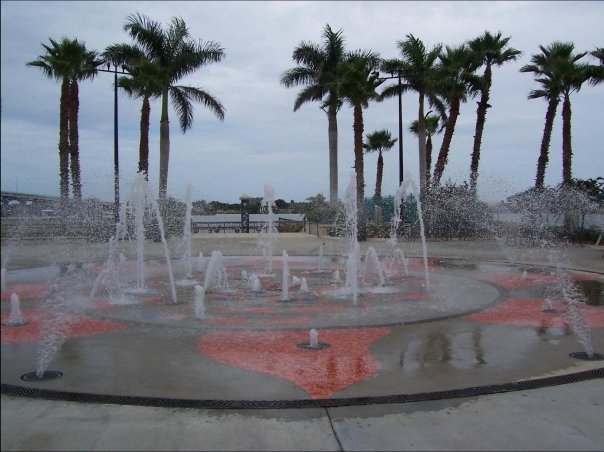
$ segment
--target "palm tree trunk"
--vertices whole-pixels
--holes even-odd
[[[433,184],[436,188],[439,186],[441,178],[444,172],[445,166],[448,160],[448,156],[451,142],[460,108],[460,99],[454,97],[451,101],[451,105],[443,139],[435,167],[434,171]]]
[[[569,186],[572,182],[572,157],[571,134],[571,106],[569,94],[567,91],[564,95],[564,99],[562,113],[563,126],[562,141],[562,156],[563,186]]]
[[[374,198],[379,199],[381,198],[381,191],[383,175],[383,158],[382,153],[380,150],[377,162],[376,186],[375,191]]]
[[[139,160],[138,169],[139,172],[143,172],[147,181],[148,179],[149,147],[149,138],[150,116],[150,107],[149,96],[144,96],[143,103],[141,111],[140,130]]]
[[[363,149],[363,134],[364,128],[363,121],[362,106],[359,104],[355,104],[353,113],[354,117],[353,123],[354,139],[354,148],[355,160],[354,165],[356,177],[357,199],[357,239],[364,242],[367,238],[367,233],[365,221],[364,206],[364,172]]]
[[[69,85],[69,79],[65,78],[62,80],[60,103],[60,118],[59,141],[59,165],[60,187],[60,199],[62,209],[66,207],[67,202],[69,195],[69,98],[70,94]]]
[[[474,139],[472,156],[471,157],[470,188],[473,193],[476,193],[476,189],[481,147],[481,143],[484,127],[486,120],[486,114],[489,107],[488,103],[489,97],[489,93],[492,81],[492,75],[491,66],[488,61],[486,67],[483,77],[484,87],[481,94],[481,98],[478,104],[477,111],[477,115]]]
[[[549,99],[547,111],[546,112],[545,123],[538,162],[535,183],[535,188],[542,189],[544,185],[544,177],[549,158],[548,154],[552,131],[557,108],[559,101],[559,97],[555,96]]]
[[[330,186],[330,204],[335,205],[338,200],[338,145],[337,114],[337,110],[329,108],[328,114],[328,128],[329,150],[329,164]]]
[[[168,170],[170,146],[169,131],[168,106],[168,92],[167,90],[163,92],[162,101],[162,112],[160,124],[160,152],[159,185],[159,200],[166,200],[167,190]]]
[[[427,135],[426,146],[426,174],[427,182],[426,186],[429,186],[430,181],[431,161],[432,149],[433,145],[432,144],[431,135]]]
[[[81,184],[80,175],[79,152],[79,139],[78,124],[79,102],[79,88],[76,80],[72,80],[70,84],[70,95],[69,132],[69,143],[70,165],[74,200],[79,201],[81,200]]]
[[[426,127],[424,109],[424,93],[419,91],[418,130],[418,136],[419,158],[420,199],[424,200],[425,196],[427,179],[426,158]]]

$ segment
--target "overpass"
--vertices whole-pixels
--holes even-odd
[[[1,207],[1,217],[18,216],[26,216],[55,215],[57,210],[56,206],[60,203],[60,196],[44,195],[7,191],[0,191]],[[81,201],[88,204],[95,204],[107,211],[113,211],[114,207],[114,203],[105,202],[89,199]]]

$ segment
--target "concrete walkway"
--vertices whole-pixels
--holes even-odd
[[[602,416],[604,409],[604,380],[594,380],[542,389],[434,402],[319,409],[253,410],[209,410],[154,408],[44,401],[2,396],[2,450],[78,450],[154,450],[158,451],[179,450],[301,451],[306,450],[352,451],[357,450],[379,451],[394,450],[562,450],[601,450],[604,443]]]
[[[597,379],[532,390],[435,401],[328,408],[267,409],[263,410],[180,409],[54,401],[1,395],[1,450],[7,450],[280,450],[603,450],[604,379]],[[447,241],[428,244],[428,255],[525,264],[550,264],[548,250],[524,248],[498,248],[494,242]],[[57,262],[74,262],[85,258],[62,244],[48,243],[2,244],[3,258],[8,251],[13,267],[42,265],[49,255]],[[192,252],[207,255],[218,248],[226,255],[255,255],[257,237],[238,234],[198,234],[193,237]],[[291,255],[317,255],[321,246],[325,256],[339,254],[343,248],[340,240],[303,234],[281,234],[273,253],[280,254],[283,248]],[[558,251],[569,268],[604,273],[603,247],[586,245],[562,247]],[[384,239],[374,239],[361,244],[363,252],[371,245],[380,253],[389,246]],[[422,256],[421,242],[402,244],[407,256]],[[87,244],[87,253],[97,248],[99,259],[106,253],[106,244]],[[161,244],[149,243],[147,253],[159,257],[163,255]],[[179,244],[175,240],[168,245],[175,256]]]

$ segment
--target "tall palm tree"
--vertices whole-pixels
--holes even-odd
[[[50,45],[42,44],[47,53],[39,56],[36,60],[30,61],[25,65],[40,68],[47,77],[61,81],[60,111],[59,120],[59,163],[60,197],[62,206],[65,206],[69,195],[69,174],[71,169],[73,195],[76,200],[81,200],[81,188],[78,139],[79,139],[78,128],[79,93],[78,81],[93,78],[96,73],[96,68],[101,64],[101,60],[97,59],[97,52],[87,50],[84,43],[64,37],[59,42],[49,38]]]
[[[363,109],[367,108],[370,100],[377,100],[381,97],[376,91],[377,87],[384,81],[379,76],[378,69],[381,61],[378,53],[370,51],[359,51],[350,54],[346,62],[342,64],[341,80],[339,87],[339,92],[342,97],[353,109],[353,124],[355,161],[354,166],[356,177],[358,221],[358,239],[363,241],[367,239],[367,233],[363,206],[364,198],[364,185],[363,136],[364,125],[363,120]]]
[[[127,69],[129,76],[123,76],[118,79],[118,86],[124,90],[130,97],[142,99],[140,126],[139,153],[138,171],[143,173],[148,180],[149,150],[150,110],[150,99],[158,97],[162,94],[163,81],[166,71],[161,69],[158,64],[150,60],[141,48],[128,44],[116,44],[108,47],[103,54],[104,58],[115,65],[120,65]]]
[[[434,90],[434,73],[437,60],[442,48],[441,44],[435,45],[432,49],[428,50],[422,41],[409,33],[404,40],[397,41],[397,46],[401,53],[402,59],[390,59],[383,62],[381,69],[386,72],[399,72],[406,83],[400,85],[403,92],[412,90],[418,93],[419,100],[418,117],[419,126],[418,137],[420,184],[421,197],[424,198],[427,176],[426,165],[426,135],[425,112],[425,101],[426,97],[431,106],[440,111],[444,111],[444,106],[437,97]],[[383,98],[396,96],[399,92],[398,84],[393,84],[384,88],[381,94]]]
[[[163,81],[161,102],[160,141],[159,199],[165,200],[167,193],[168,170],[170,146],[169,131],[168,100],[170,99],[179,119],[181,129],[184,134],[192,125],[193,119],[193,101],[199,102],[212,111],[220,120],[224,119],[225,109],[223,105],[209,93],[197,87],[175,85],[179,80],[206,65],[215,62],[220,62],[224,56],[224,51],[216,42],[193,41],[186,25],[182,18],[173,17],[167,30],[162,29],[161,24],[140,14],[129,15],[123,28],[131,36],[152,62],[157,64],[161,71],[165,71],[165,77]]]
[[[482,89],[482,79],[474,73],[479,65],[476,61],[472,52],[466,44],[454,47],[446,46],[446,51],[439,56],[440,62],[437,69],[438,75],[437,85],[439,93],[445,98],[449,107],[448,111],[447,120],[444,126],[444,134],[433,174],[433,186],[438,187],[446,165],[457,119],[460,113],[460,103],[467,101],[468,97],[473,97]]]
[[[294,112],[307,102],[321,101],[320,108],[326,113],[328,120],[329,160],[330,196],[330,203],[337,203],[338,197],[338,168],[337,157],[338,149],[337,126],[337,114],[342,104],[337,88],[337,84],[339,73],[339,67],[345,59],[346,55],[342,30],[334,32],[327,23],[323,32],[323,41],[321,45],[305,42],[298,45],[293,51],[292,58],[299,66],[285,71],[281,77],[281,82],[286,88],[301,85],[307,85],[298,95],[294,104]]]
[[[383,157],[382,153],[390,150],[398,140],[396,138],[392,138],[390,131],[383,129],[381,130],[377,130],[366,135],[366,142],[362,145],[366,153],[378,152],[376,180],[376,184],[374,196],[375,199],[381,199],[381,192],[383,173]]]
[[[546,47],[539,45],[541,53],[532,55],[531,64],[523,66],[519,71],[533,73],[536,81],[540,84],[542,88],[530,91],[528,99],[545,98],[548,102],[544,129],[537,169],[535,188],[539,189],[543,188],[545,171],[549,158],[549,145],[556,111],[561,98],[564,98],[563,111],[563,184],[570,183],[571,177],[571,171],[572,151],[570,141],[570,118],[571,114],[570,99],[570,93],[579,89],[589,76],[588,65],[577,62],[588,53],[573,54],[574,48],[574,43],[556,41]]]
[[[560,100],[561,90],[561,82],[558,73],[555,72],[554,61],[559,53],[565,53],[566,44],[559,42],[554,42],[546,47],[539,45],[540,53],[531,55],[531,63],[522,67],[519,71],[525,73],[529,72],[534,74],[535,79],[541,86],[539,89],[531,90],[527,99],[536,99],[540,98],[545,99],[548,103],[545,118],[545,122],[537,165],[535,184],[535,189],[543,189],[545,173],[549,159],[549,148],[554,121]]]
[[[432,140],[432,136],[440,132],[439,127],[439,123],[441,120],[446,123],[446,115],[444,118],[434,115],[430,115],[431,111],[425,115],[426,133],[426,173],[429,181],[431,169],[431,159],[433,147]],[[415,135],[418,136],[419,132],[419,121],[414,119],[408,129]]]
[[[562,95],[563,99],[562,114],[563,127],[562,134],[562,182],[563,186],[570,186],[572,183],[572,154],[571,131],[571,108],[570,95],[574,92],[578,92],[584,83],[590,80],[590,73],[591,65],[579,62],[589,52],[581,52],[573,55],[574,45],[570,42],[568,48],[569,52],[562,55],[556,63],[556,70],[559,72],[562,85]]]
[[[468,42],[468,46],[485,69],[482,78],[483,82],[481,92],[481,97],[478,103],[474,140],[471,161],[470,188],[475,194],[477,180],[482,138],[486,117],[487,109],[491,107],[489,103],[489,96],[492,83],[492,66],[500,66],[509,61],[514,61],[520,56],[521,52],[511,47],[507,47],[510,37],[503,38],[501,32],[493,35],[486,30],[482,35]]]

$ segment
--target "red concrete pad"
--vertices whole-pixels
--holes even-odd
[[[240,317],[231,316],[227,317],[211,317],[207,319],[207,323],[214,325],[243,325],[248,323],[249,319],[245,317]]]
[[[309,342],[309,332],[305,330],[275,331],[216,331],[208,333],[201,338],[198,345],[203,354],[219,362],[233,366],[270,374],[298,385],[314,398],[327,397],[348,386],[368,378],[377,372],[379,365],[368,349],[373,342],[389,332],[391,328],[382,327],[376,328],[328,329],[318,330],[320,343],[327,343],[331,346],[317,351],[300,348],[297,344]]]
[[[46,308],[28,308],[21,310],[24,320],[29,323],[22,326],[7,326],[3,324],[9,319],[10,312],[2,312],[1,343],[35,342],[39,340],[39,333],[43,320],[48,317],[50,311]],[[66,337],[77,337],[103,333],[125,328],[127,324],[119,322],[100,320],[85,316],[70,314],[66,314],[68,321],[66,324],[65,333]]]
[[[465,316],[466,319],[482,321],[490,323],[507,324],[521,326],[548,327],[567,327],[568,325],[564,317],[564,312],[543,312],[541,310],[544,305],[544,300],[540,298],[526,298],[519,297],[508,299],[502,303],[490,309]],[[582,305],[581,310],[586,320],[587,325],[592,328],[600,328],[604,327],[604,308]],[[564,309],[564,302],[556,301],[554,307],[561,310]]]

